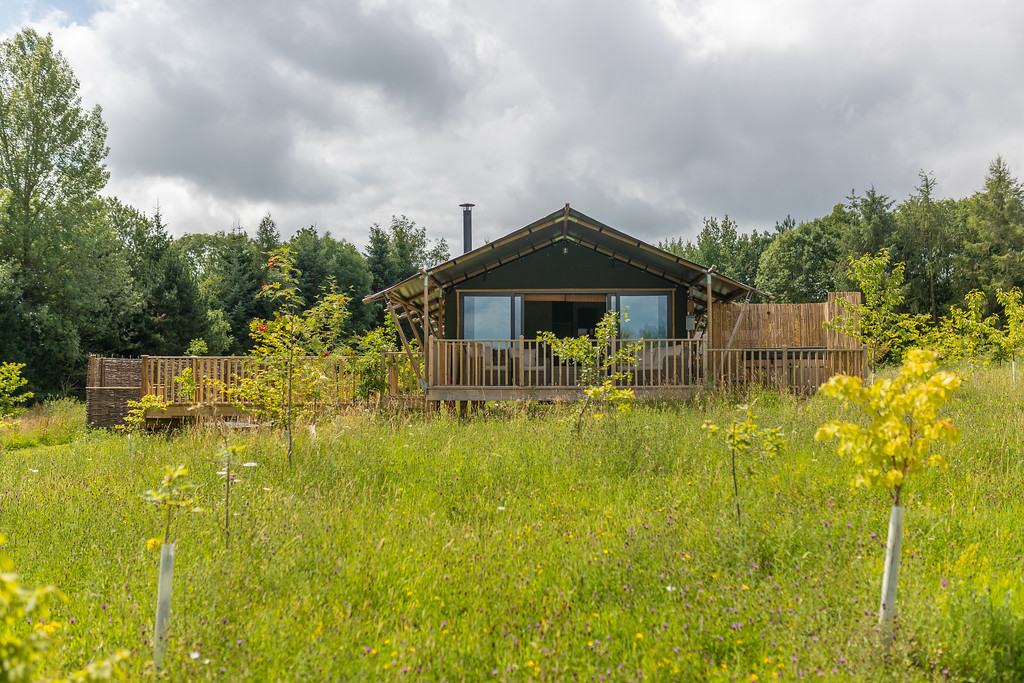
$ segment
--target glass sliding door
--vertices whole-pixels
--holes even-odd
[[[670,297],[668,293],[625,293],[609,295],[611,309],[625,313],[626,320],[619,323],[619,339],[666,339],[670,337],[669,329],[669,309]]]
[[[518,339],[522,329],[522,296],[513,294],[464,294],[462,300],[462,321],[463,327],[462,336],[466,339],[509,340]]]

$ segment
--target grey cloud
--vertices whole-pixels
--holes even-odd
[[[980,186],[987,161],[1001,152],[1020,174],[1024,94],[1013,86],[1024,49],[1015,29],[1024,23],[1024,5],[971,6],[939,0],[917,5],[807,3],[801,19],[810,29],[791,41],[746,43],[727,34],[715,51],[704,50],[705,33],[674,34],[651,3],[584,0],[499,2],[379,0],[373,2],[190,0],[137,8],[111,0],[109,21],[96,21],[93,31],[110,58],[104,73],[79,73],[80,79],[120,79],[103,108],[110,128],[110,167],[115,176],[173,178],[204,189],[215,211],[258,204],[301,225],[316,222],[362,244],[368,224],[402,213],[458,244],[460,201],[476,201],[480,235],[517,228],[569,202],[585,213],[651,241],[696,232],[703,216],[730,214],[744,230],[769,228],[790,213],[799,220],[824,215],[853,188],[875,187],[899,200],[914,188],[919,168],[934,171],[943,191],[959,197]],[[683,8],[695,13],[714,5],[695,2]],[[764,25],[765,35],[787,27]]]

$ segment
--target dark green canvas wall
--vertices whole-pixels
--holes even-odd
[[[586,289],[610,292],[625,289],[658,290],[675,289],[673,320],[676,337],[685,337],[685,324],[687,289],[652,274],[570,242],[561,242],[528,255],[459,284],[457,289],[447,294],[445,302],[445,336],[451,338],[457,336],[458,292],[470,290],[501,290],[508,291],[541,290],[553,291]]]

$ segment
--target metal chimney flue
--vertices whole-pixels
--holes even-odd
[[[464,254],[472,250],[472,209],[475,205],[471,203],[465,203],[460,205],[463,210],[463,225],[464,247]]]

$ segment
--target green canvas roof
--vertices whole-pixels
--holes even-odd
[[[567,204],[564,208],[494,241],[435,266],[426,269],[386,289],[363,298],[364,304],[393,297],[422,309],[423,290],[429,291],[430,310],[436,309],[441,296],[466,280],[493,270],[536,251],[562,241],[569,241],[679,285],[692,286],[691,294],[698,312],[707,309],[706,278],[709,268],[681,258],[610,227],[573,209]],[[713,301],[729,302],[751,293],[764,294],[755,288],[711,271]]]

